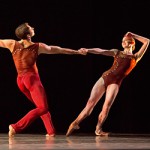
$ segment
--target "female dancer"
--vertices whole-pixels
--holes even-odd
[[[122,51],[116,49],[106,50],[98,48],[94,48],[86,49],[83,48],[78,51],[85,51],[89,53],[105,55],[114,57],[114,61],[112,67],[108,70],[102,74],[102,75],[98,80],[93,87],[89,98],[85,107],[78,116],[70,125],[68,130],[65,136],[69,136],[75,129],[79,129],[79,125],[83,119],[90,115],[93,109],[98,102],[100,100],[104,93],[106,93],[106,95],[104,103],[101,111],[98,117],[98,121],[96,127],[95,134],[100,136],[107,135],[109,134],[107,132],[103,132],[102,127],[103,124],[107,117],[111,107],[118,93],[121,84],[123,80],[133,69],[136,65],[138,61],[142,58],[148,47],[149,43],[149,39],[130,32],[127,32],[123,38],[122,41],[122,47],[125,49]],[[142,44],[141,48],[134,54],[133,55],[133,51],[135,48],[135,39],[141,42]]]

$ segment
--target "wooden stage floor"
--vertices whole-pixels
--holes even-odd
[[[94,134],[74,134],[68,137],[62,134],[47,138],[45,135],[41,134],[17,134],[12,138],[8,138],[8,135],[4,133],[5,134],[0,134],[0,150],[51,150],[100,150],[146,150],[150,149],[150,135],[136,134],[116,134],[106,137],[95,136]]]

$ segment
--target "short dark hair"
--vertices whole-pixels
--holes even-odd
[[[27,39],[27,35],[30,34],[29,29],[27,25],[28,25],[27,21],[26,23],[23,23],[16,28],[15,32],[16,36],[20,39]]]

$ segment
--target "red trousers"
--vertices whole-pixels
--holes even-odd
[[[47,131],[47,134],[55,134],[55,130],[53,125],[50,113],[48,109],[48,106],[46,94],[43,86],[40,80],[39,74],[31,72],[28,72],[22,75],[18,75],[17,79],[17,83],[19,88],[26,96],[29,100],[35,104],[36,108],[30,111],[22,118],[16,123],[11,125],[14,129],[17,132],[15,133],[20,132],[30,125],[33,121],[39,117],[41,117],[42,120]]]

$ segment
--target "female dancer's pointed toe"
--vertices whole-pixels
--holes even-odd
[[[80,128],[78,124],[76,122],[72,122],[74,123],[70,123],[72,124],[70,125],[68,130],[66,134],[66,136],[68,136],[75,130],[79,129]]]

